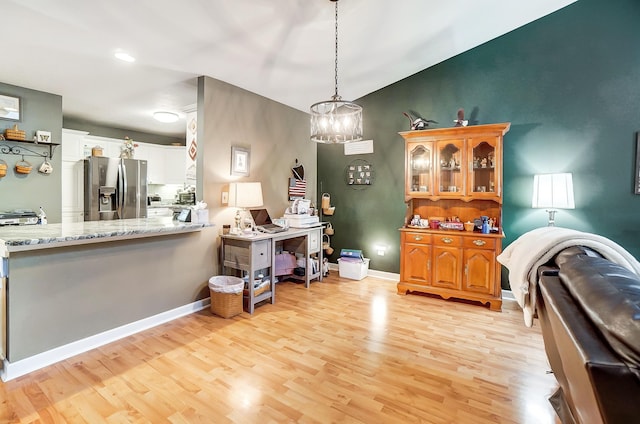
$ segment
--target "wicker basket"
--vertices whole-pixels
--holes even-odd
[[[270,288],[270,284],[261,284],[261,285],[255,288],[254,289],[254,297],[259,295],[265,292],[266,291]],[[249,291],[246,287],[243,291],[243,295],[245,296],[249,296]]]
[[[25,131],[21,130],[18,129],[18,125],[16,123],[13,128],[9,128],[5,129],[5,138],[9,140],[25,140]]]
[[[15,171],[20,174],[28,174],[32,171],[32,167],[31,163],[25,160],[21,160],[16,163],[15,167]]]
[[[243,312],[243,293],[224,293],[216,292],[210,289],[211,303],[211,312],[214,314],[224,318],[230,318]]]
[[[6,176],[7,172],[7,167],[8,169],[6,162],[1,159],[0,160],[0,178]]]
[[[211,310],[214,314],[224,318],[230,318],[243,312],[243,295],[242,288],[244,283],[241,278],[230,276],[215,276],[210,278],[209,283],[211,303]]]

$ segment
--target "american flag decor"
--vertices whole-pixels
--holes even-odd
[[[302,180],[294,178],[289,178],[289,186],[288,190],[289,200],[293,200],[306,197],[306,180]]]

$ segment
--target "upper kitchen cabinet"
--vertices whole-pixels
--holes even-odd
[[[62,161],[77,161],[84,158],[85,145],[87,145],[86,137],[88,136],[88,132],[68,129],[62,129]]]
[[[186,146],[162,146],[164,150],[164,156],[165,166],[164,175],[166,184],[184,184],[186,181]]]
[[[138,146],[135,147],[134,159],[143,160],[147,160],[147,180],[148,184],[165,184],[163,174],[165,167],[165,159],[163,153],[162,146],[159,146],[147,143],[134,143]]]
[[[144,143],[135,143],[138,145],[135,150],[135,159],[147,160],[148,164],[148,184],[184,184],[186,179],[186,148],[183,146],[169,146]]]

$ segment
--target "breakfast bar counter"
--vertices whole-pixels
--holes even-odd
[[[169,217],[159,217],[157,218],[147,218],[101,221],[39,225],[9,226],[0,227],[0,253],[60,247],[76,244],[84,244],[162,235],[184,233],[198,231],[212,225],[177,221]]]
[[[0,285],[0,334],[2,342],[0,353],[3,359],[2,379],[6,381],[73,355],[208,306],[208,279],[216,274],[218,233],[212,224],[185,223],[165,218],[154,218],[22,226],[0,227]]]

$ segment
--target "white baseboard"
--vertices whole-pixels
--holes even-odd
[[[0,372],[0,378],[4,381],[8,381],[63,360],[145,330],[206,308],[210,305],[210,297],[171,310],[91,336],[12,363],[5,358],[3,362],[3,368]]]
[[[366,275],[377,278],[397,282],[399,281],[399,274],[369,269]],[[339,266],[337,263],[333,263],[329,262],[329,270],[332,271],[339,272]]]
[[[515,296],[514,296],[512,291],[510,290],[502,289],[502,297],[503,301],[516,301]]]

